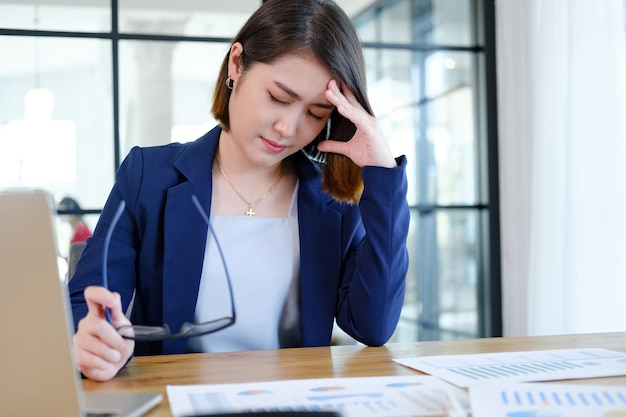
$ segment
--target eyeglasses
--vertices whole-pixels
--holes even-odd
[[[116,330],[123,338],[138,341],[157,341],[195,337],[213,333],[233,325],[236,320],[236,312],[232,284],[223,253],[220,244],[207,216],[195,195],[192,195],[192,201],[208,227],[209,232],[214,238],[225,273],[230,297],[231,307],[231,315],[206,322],[195,324],[187,322],[183,323],[178,333],[171,333],[168,325],[156,326],[132,325],[122,326]],[[103,253],[103,263],[102,268],[103,282],[103,286],[108,289],[108,273],[107,268],[109,247],[112,234],[125,207],[125,202],[121,201],[105,237]],[[109,309],[105,311],[108,322],[112,323]]]

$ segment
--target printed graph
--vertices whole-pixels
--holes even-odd
[[[200,415],[218,412],[242,412],[246,413],[298,411],[316,411],[333,410],[340,411],[344,417],[394,417],[407,415],[429,417],[441,416],[454,409],[464,414],[469,408],[467,394],[436,378],[422,375],[416,376],[347,378],[254,382],[255,383],[184,386],[168,386],[168,396],[172,412],[176,416]]]
[[[522,382],[545,381],[622,375],[626,375],[626,356],[622,353],[599,348],[597,349],[569,349],[542,351],[493,353],[485,354],[459,355],[448,355],[399,359],[393,359],[398,363],[438,377],[461,387],[468,387],[474,384],[493,381],[511,381]]]
[[[488,384],[478,385],[470,387],[470,399],[474,417],[566,417],[587,416],[610,417],[626,417],[626,386],[557,384],[551,383],[509,383],[504,385]]]

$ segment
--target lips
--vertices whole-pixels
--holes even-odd
[[[271,141],[262,137],[261,138],[262,142],[266,148],[267,149],[271,152],[275,153],[279,153],[283,151],[286,147],[287,146],[285,146],[273,141]]]

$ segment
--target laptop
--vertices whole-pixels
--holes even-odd
[[[154,392],[83,392],[80,375],[74,364],[71,348],[71,337],[73,330],[66,287],[60,276],[57,258],[54,212],[54,202],[47,192],[35,190],[0,190],[0,329],[2,342],[0,350],[0,415],[16,417],[23,416],[46,416],[83,417],[87,416],[128,417],[141,416],[162,401],[162,394]]]

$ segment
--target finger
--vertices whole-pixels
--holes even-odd
[[[328,85],[326,92],[327,99],[334,105],[337,107],[337,111],[341,107],[345,106],[349,103],[345,96],[344,96],[335,80],[331,80]]]
[[[78,364],[78,368],[80,372],[88,378],[97,381],[105,381],[109,380],[115,376],[117,372],[113,366],[109,365],[102,368],[96,367],[90,367],[83,364]]]
[[[326,98],[336,107],[338,112],[343,116],[353,122],[356,126],[360,126],[364,124],[370,116],[356,99],[353,93],[348,88],[343,92],[340,90],[335,80],[331,80],[329,83],[329,87],[326,91]]]
[[[73,349],[77,366],[83,374],[91,379],[102,381],[110,379],[115,376],[128,360],[134,348],[134,342],[123,340],[119,348],[112,348],[103,341],[102,337],[102,332],[97,330],[102,322],[106,328],[112,330],[115,334],[115,338],[121,338],[104,319],[83,319],[79,324],[79,328],[73,339]]]
[[[327,90],[334,96],[340,105],[347,107],[353,106],[358,110],[365,111],[363,107],[354,94],[349,88],[345,87],[342,88],[335,80],[330,80]]]
[[[96,356],[104,361],[111,363],[115,363],[121,360],[122,354],[120,350],[116,347],[112,347],[105,343],[98,335],[82,333],[77,337],[75,345],[82,352],[86,352],[92,355]],[[120,343],[119,348],[124,347]]]
[[[121,309],[121,303],[119,302],[119,298],[106,288],[98,286],[90,286],[85,289],[84,294],[88,309],[88,314],[93,314],[99,317],[105,317],[105,308],[113,309],[117,308]]]
[[[340,96],[342,95],[347,101],[349,103],[361,109],[363,109],[362,105],[359,103],[354,94],[352,90],[344,86],[339,86],[335,81],[336,92],[338,92]]]
[[[122,306],[121,295],[116,292],[112,294],[116,300],[113,307],[111,309],[111,317],[113,326],[117,329],[118,328],[125,325],[130,325],[131,323],[124,313]]]
[[[84,365],[79,364],[78,368],[83,375],[90,379],[97,381],[107,381],[113,378],[118,372],[120,368],[112,364],[105,364],[101,367],[91,367]]]
[[[319,151],[327,153],[333,153],[342,154],[348,156],[349,146],[347,142],[336,141],[332,140],[326,140],[321,142],[317,146]]]
[[[87,318],[80,321],[78,327],[75,337],[75,343],[77,347],[100,357],[109,362],[116,362],[120,360],[123,353],[126,349],[126,340],[107,322],[104,319],[98,318],[91,319]]]
[[[77,342],[75,353],[76,358],[77,362],[81,368],[105,370],[113,366],[121,359],[121,355],[117,351],[116,360],[111,360],[88,349],[81,348]]]
[[[95,370],[84,368],[80,369],[81,373],[90,379],[96,381],[100,382],[104,382],[109,380],[113,378],[117,373],[114,369],[103,371],[99,370]]]

